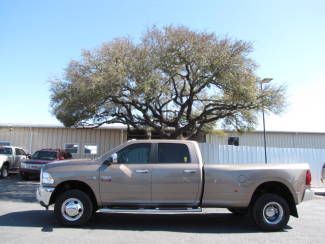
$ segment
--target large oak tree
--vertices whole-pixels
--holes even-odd
[[[190,137],[200,132],[213,128],[217,123],[238,129],[251,128],[256,124],[257,119],[256,115],[263,107],[268,111],[277,113],[281,111],[285,101],[284,97],[285,93],[283,87],[267,84],[261,90],[258,79],[254,72],[257,65],[248,56],[252,49],[249,43],[242,41],[235,41],[228,38],[218,38],[214,33],[198,32],[192,31],[185,27],[174,27],[170,26],[161,29],[154,27],[148,29],[139,42],[135,42],[128,38],[120,38],[104,44],[99,48],[91,51],[83,51],[81,61],[71,61],[66,70],[63,78],[51,80],[51,104],[53,112],[58,119],[67,127],[76,126],[96,127],[104,124],[117,123],[123,123],[135,129],[149,129],[160,133],[162,137],[173,138]]]

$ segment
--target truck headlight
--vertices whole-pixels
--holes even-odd
[[[20,166],[22,168],[27,168],[27,164],[23,162],[22,162]]]
[[[54,182],[54,180],[50,174],[50,173],[42,171],[41,178],[41,184],[53,184]]]

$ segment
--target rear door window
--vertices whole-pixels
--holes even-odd
[[[25,156],[26,154],[24,150],[18,148],[19,155],[21,155]]]
[[[21,153],[19,149],[17,148],[15,148],[15,155],[19,156],[20,154],[21,156]]]
[[[158,143],[158,163],[189,163],[191,162],[189,150],[187,145],[179,143]]]
[[[21,153],[21,154],[26,156],[26,152],[22,149],[20,149]]]

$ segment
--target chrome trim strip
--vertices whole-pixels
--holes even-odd
[[[99,209],[99,212],[104,213],[114,213],[133,214],[169,214],[196,213],[201,213],[203,209],[199,208],[195,209],[190,208],[186,209],[158,209],[160,208],[152,209],[117,209],[107,208],[106,208]]]

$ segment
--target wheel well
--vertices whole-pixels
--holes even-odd
[[[7,161],[3,162],[3,163],[0,167],[0,171],[1,169],[4,165],[6,165],[8,166],[8,170],[9,168],[9,163],[10,162]]]
[[[284,198],[288,203],[290,210],[290,214],[295,217],[298,217],[298,214],[296,206],[295,201],[291,192],[286,185],[282,183],[273,181],[271,182],[266,182],[259,185],[253,194],[250,204],[250,207],[255,202],[258,197],[266,193],[269,193],[276,194]]]
[[[95,209],[99,208],[98,207],[96,198],[94,193],[90,186],[83,182],[79,181],[65,181],[56,186],[54,191],[52,195],[51,196],[49,205],[53,204],[56,200],[59,195],[64,192],[68,190],[72,190],[73,189],[82,191],[87,194],[90,198],[92,202]]]
[[[4,165],[8,165],[9,168],[9,163],[10,162],[6,161],[2,164]]]

